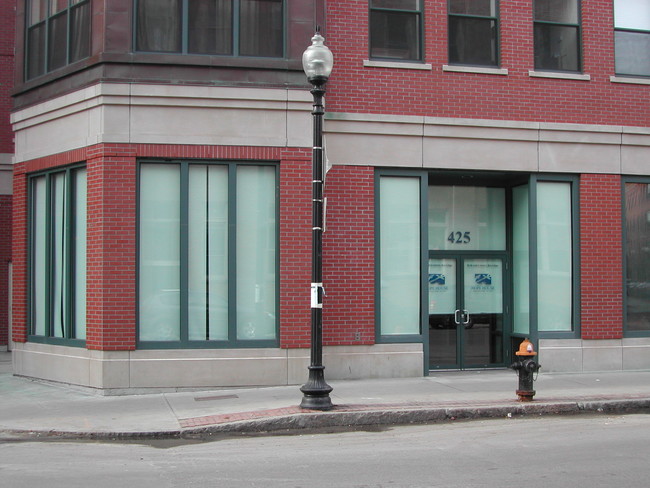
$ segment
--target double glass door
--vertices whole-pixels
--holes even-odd
[[[504,365],[504,297],[505,269],[503,257],[485,256],[467,256],[457,255],[449,257],[445,255],[440,257],[430,256],[428,265],[429,297],[428,311],[429,321],[429,369],[450,368],[461,369],[479,367],[495,367]]]

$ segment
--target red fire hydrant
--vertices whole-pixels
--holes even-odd
[[[519,380],[518,388],[516,392],[520,402],[528,402],[532,400],[536,392],[533,388],[534,377],[534,373],[538,372],[541,366],[532,359],[538,354],[534,350],[533,344],[526,338],[520,345],[519,350],[515,354],[521,358],[509,367],[518,372]]]

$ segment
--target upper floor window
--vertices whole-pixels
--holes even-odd
[[[417,61],[422,59],[422,23],[421,0],[370,0],[370,54],[372,58],[386,59],[409,60]]]
[[[498,11],[497,0],[449,0],[448,4],[449,18],[449,63],[481,66],[497,66],[499,61],[498,56]]]
[[[569,71],[581,71],[580,49],[580,7],[579,0],[534,0],[534,59],[535,69],[542,70]]]
[[[137,51],[268,57],[284,57],[284,17],[283,0],[136,0],[136,34],[135,43]]]
[[[650,3],[645,0],[615,0],[614,7],[615,33],[615,68],[617,74],[644,76],[650,76]]]
[[[31,79],[89,56],[90,52],[90,28],[91,9],[90,0],[27,0],[26,23],[26,78]]]

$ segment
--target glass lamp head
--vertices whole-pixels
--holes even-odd
[[[317,32],[312,38],[312,44],[304,52],[302,58],[303,68],[308,79],[311,83],[316,85],[323,84],[327,81],[331,73],[333,67],[334,61],[332,53],[328,47],[324,45],[324,38]]]

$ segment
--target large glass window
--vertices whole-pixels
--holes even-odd
[[[561,182],[545,181],[537,183],[537,270],[538,330],[542,332],[573,331],[573,232],[571,182]]]
[[[499,61],[498,56],[498,11],[497,0],[449,0],[448,4],[449,18],[449,63],[483,66],[497,66]]]
[[[626,281],[625,286],[626,302],[626,325],[627,331],[650,331],[650,184],[629,182],[625,184],[625,225],[626,247],[625,251],[626,261]]]
[[[428,187],[428,210],[429,250],[454,250],[459,251],[482,250],[499,250],[504,251],[506,247],[506,209],[505,190],[500,188],[461,186],[437,186],[433,185]]]
[[[422,60],[421,42],[422,34],[422,23],[421,0],[370,0],[370,54],[371,58],[406,60]]]
[[[30,312],[30,334],[36,337],[66,339],[85,339],[86,333],[86,169],[78,167],[34,176],[30,178]]]
[[[379,188],[379,240],[380,256],[379,260],[380,274],[380,335],[405,335],[420,334],[421,308],[421,240],[420,205],[420,179],[416,177],[381,176]]]
[[[534,57],[535,69],[542,70],[565,71],[581,71],[580,52],[581,48],[580,15],[580,0],[534,0]]]
[[[650,76],[650,3],[646,0],[615,0],[614,4],[615,34],[615,55],[616,73],[625,75]]]
[[[139,341],[146,343],[181,343],[193,346],[226,344],[271,345],[277,337],[277,223],[276,166],[224,163],[206,164],[182,162],[178,163],[142,163],[140,167],[139,202]]]
[[[26,78],[31,79],[84,58],[90,56],[91,8],[90,0],[28,0],[26,7]]]
[[[284,53],[284,0],[136,0],[136,50],[140,51],[264,57],[282,57]]]

